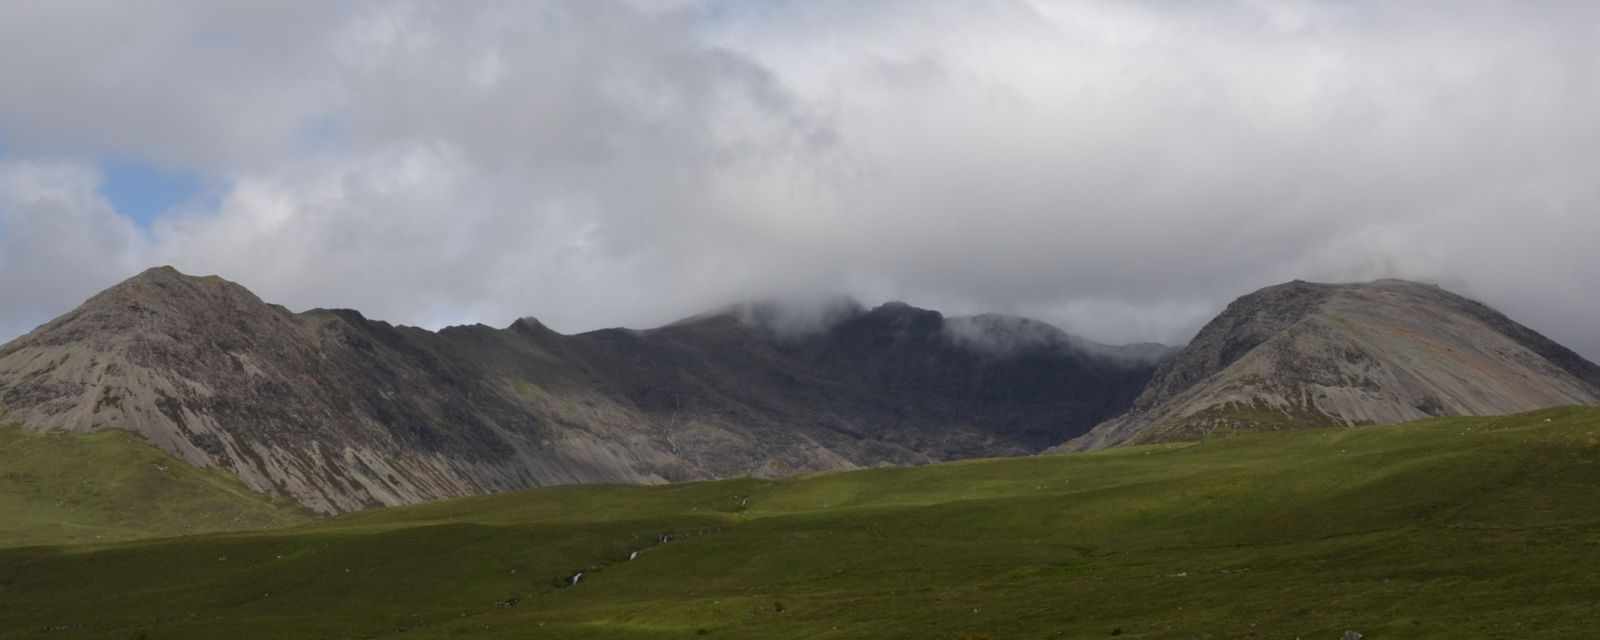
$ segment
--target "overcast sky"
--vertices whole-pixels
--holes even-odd
[[[228,277],[289,308],[355,307],[375,318],[430,327],[475,321],[501,326],[528,314],[566,332],[610,326],[652,326],[741,298],[851,294],[870,304],[894,298],[955,313],[991,311],[1030,315],[1098,340],[1182,342],[1234,296],[1287,279],[1351,280],[1390,276],[1430,280],[1485,301],[1595,359],[1600,348],[1600,4],[1569,2],[1161,2],[933,1],[302,3],[296,6],[206,1],[178,3],[7,2],[0,6],[0,338],[20,334],[149,265]]]

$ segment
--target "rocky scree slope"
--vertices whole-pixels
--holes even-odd
[[[9,421],[33,430],[128,430],[194,465],[227,469],[256,490],[289,497],[325,513],[554,484],[651,483],[747,475],[758,476],[1038,452],[1125,410],[1153,373],[1160,348],[1103,348],[1002,315],[971,322],[896,303],[869,310],[844,304],[816,331],[780,331],[768,306],[745,305],[644,332],[618,328],[563,336],[528,318],[502,330],[473,325],[434,332],[371,320],[350,310],[287,311],[222,278],[190,276],[158,267],[122,283],[0,349],[0,398]]]
[[[1194,439],[1233,431],[1402,422],[1431,416],[1508,414],[1561,405],[1600,404],[1600,367],[1487,306],[1435,286],[1397,280],[1355,284],[1322,284],[1297,281],[1264,289],[1238,299],[1200,332],[1190,345],[1162,364],[1129,412],[1096,426],[1091,432],[1064,445],[1063,450],[1087,450],[1117,445]]]

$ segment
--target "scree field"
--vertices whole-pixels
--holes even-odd
[[[149,527],[90,493],[56,504],[38,483],[55,482],[43,463],[30,475],[15,471],[6,491],[35,491],[34,499],[2,501],[11,533],[0,553],[0,638],[192,639],[441,638],[1338,638],[1349,629],[1369,638],[1592,638],[1600,617],[1600,409],[1559,409],[1511,417],[1431,420],[1407,425],[1240,436],[1192,444],[834,474],[780,481],[737,480],[668,486],[556,488],[374,511],[312,522],[286,506],[239,496],[210,476],[191,476],[181,495],[232,511],[207,527],[300,525],[274,529],[109,543],[48,524],[57,521],[100,521],[100,536],[179,533],[186,511],[152,513]]]

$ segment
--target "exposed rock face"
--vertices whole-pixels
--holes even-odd
[[[936,312],[893,304],[868,311],[852,304],[832,308],[814,330],[799,332],[775,326],[759,306],[706,315],[650,331],[612,329],[565,337],[527,319],[501,330],[476,325],[432,332],[365,319],[354,311],[316,310],[296,315],[218,277],[195,278],[161,267],[128,280],[0,350],[0,398],[9,420],[33,429],[127,429],[196,465],[226,468],[258,490],[292,497],[313,509],[332,512],[553,484],[598,482],[647,483],[744,475],[767,475],[1040,451],[1126,409],[1155,368],[1150,358],[1108,356],[1066,338],[1021,339],[1007,322],[974,333],[1011,346],[1002,350],[978,348],[953,337],[952,322]]]
[[[1299,281],[1267,288],[1237,300],[1202,330],[1191,344],[1160,367],[1129,413],[1107,421],[1063,448],[1077,450],[1126,444],[1195,439],[1214,433],[1313,426],[1393,423],[1433,416],[1505,414],[1558,405],[1600,403],[1600,367],[1484,305],[1433,286],[1396,280],[1359,284],[1318,284]]]

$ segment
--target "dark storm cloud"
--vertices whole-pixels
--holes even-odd
[[[1600,236],[1597,11],[1582,5],[1522,3],[1133,3],[992,1],[855,3],[561,2],[471,5],[380,3],[327,12],[318,4],[269,10],[177,5],[120,15],[119,6],[6,8],[0,50],[0,140],[9,153],[0,201],[10,333],[50,316],[142,263],[171,262],[188,271],[222,273],[290,306],[355,306],[377,317],[424,325],[537,316],[561,330],[659,323],[740,299],[785,294],[816,300],[847,292],[870,302],[898,298],[955,312],[994,311],[1037,316],[1099,341],[1182,340],[1232,297],[1284,279],[1348,280],[1392,276],[1434,280],[1490,303],[1592,356],[1600,355],[1600,301],[1586,292],[1600,277],[1592,240]],[[203,173],[228,187],[218,203],[171,213],[142,233],[95,195],[93,158],[125,153]]]

